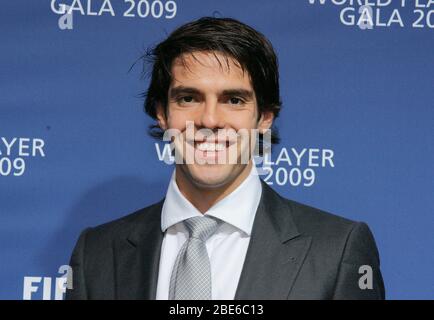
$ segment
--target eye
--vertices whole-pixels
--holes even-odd
[[[241,99],[237,97],[232,97],[229,99],[229,103],[232,104],[239,105],[244,103],[245,102]]]
[[[191,96],[184,96],[186,97],[182,97],[181,100],[183,102],[191,102],[193,101],[193,97]]]
[[[192,103],[196,101],[195,100],[193,96],[182,96],[178,98],[177,97],[177,102],[180,104]]]

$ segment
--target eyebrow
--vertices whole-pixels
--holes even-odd
[[[219,94],[219,95],[228,96],[237,96],[242,97],[245,99],[252,99],[254,95],[253,91],[251,90],[240,88],[236,88],[234,89],[230,89],[222,90]],[[170,89],[169,95],[171,99],[175,98],[181,94],[201,95],[202,93],[201,91],[193,87],[178,86]]]

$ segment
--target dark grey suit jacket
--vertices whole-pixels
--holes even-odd
[[[367,225],[363,223],[354,222],[284,198],[279,195],[262,181],[263,191],[256,215],[249,245],[236,293],[235,299],[384,299],[385,294],[383,281],[379,266],[379,256],[374,239]],[[86,229],[80,236],[72,255],[70,264],[73,270],[73,289],[66,292],[66,299],[155,299],[157,284],[161,246],[164,235],[161,230],[161,212],[163,200],[157,203],[118,220],[93,228]],[[369,265],[372,269],[372,289],[360,289],[359,284],[359,268],[363,265]]]

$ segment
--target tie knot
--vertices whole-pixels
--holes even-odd
[[[219,224],[219,223],[216,219],[206,216],[199,216],[197,217],[193,217],[186,220],[184,222],[189,232],[191,238],[196,238],[202,241],[206,241],[216,230]]]

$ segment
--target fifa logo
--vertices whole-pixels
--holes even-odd
[[[46,277],[42,277],[28,276],[24,277],[23,292],[23,300],[32,300],[32,298],[39,299],[41,296],[33,297],[38,293],[42,291],[42,296],[42,300],[52,300],[53,297],[55,301],[56,300],[63,300],[63,296],[67,288],[72,289],[73,288],[72,284],[73,274],[72,268],[68,265],[63,265],[58,269],[58,273],[62,275],[56,278]],[[52,292],[53,282],[54,284],[54,298]]]

